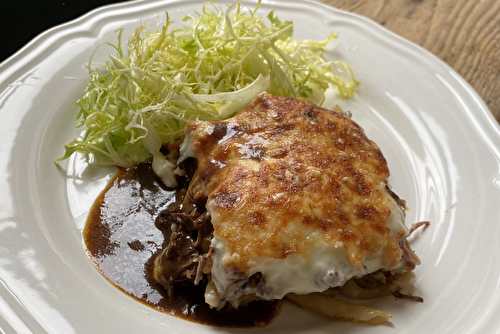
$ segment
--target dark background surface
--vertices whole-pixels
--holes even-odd
[[[109,4],[123,2],[123,0],[17,0],[1,0],[0,11],[0,63],[13,54],[41,33],[55,26],[72,20],[96,8]]]

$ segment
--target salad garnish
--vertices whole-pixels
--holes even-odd
[[[299,40],[293,39],[294,22],[279,20],[274,10],[269,12],[266,19],[257,14],[261,1],[254,9],[244,8],[239,1],[230,5],[223,11],[218,4],[206,4],[197,16],[187,15],[183,18],[184,28],[174,28],[174,24],[167,11],[165,24],[158,31],[150,31],[146,25],[139,26],[129,39],[124,53],[122,42],[123,28],[117,32],[118,40],[116,45],[105,43],[115,48],[116,54],[110,55],[104,69],[92,68],[92,56],[88,64],[90,80],[83,97],[78,101],[80,125],[86,129],[82,136],[67,144],[63,160],[78,152],[88,157],[91,163],[129,167],[148,161],[159,155],[162,143],[172,142],[183,134],[186,123],[192,120],[221,120],[232,116],[242,109],[259,94],[265,91],[274,95],[305,98],[319,105],[324,101],[325,91],[330,87],[335,88],[341,98],[353,98],[358,83],[346,62],[323,59],[323,48],[338,36],[331,31],[324,41]]]

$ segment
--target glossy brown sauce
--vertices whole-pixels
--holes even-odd
[[[204,301],[205,284],[202,282],[197,286],[189,284],[176,288],[176,296],[170,301],[164,288],[152,278],[152,269],[155,256],[161,250],[164,243],[164,235],[155,225],[155,219],[159,212],[165,209],[175,198],[176,191],[163,188],[152,171],[150,163],[136,167],[120,170],[96,200],[90,212],[84,231],[84,241],[90,258],[101,273],[114,285],[133,298],[159,311],[188,320],[209,325],[225,327],[245,327],[266,326],[279,312],[279,302],[251,302],[247,307],[241,308],[237,311],[231,310],[216,311],[208,306]]]

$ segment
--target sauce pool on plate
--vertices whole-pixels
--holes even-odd
[[[149,163],[126,169],[120,169],[93,204],[83,234],[88,254],[96,267],[110,282],[125,293],[142,303],[162,312],[191,321],[208,325],[226,327],[245,327],[266,326],[279,312],[279,302],[257,301],[237,310],[224,310],[218,311],[209,307],[204,301],[205,281],[200,282],[198,287],[188,283],[176,285],[174,297],[169,298],[166,290],[152,278],[154,259],[168,241],[160,229],[156,228],[155,221],[159,213],[175,201],[177,191],[164,188],[153,172]]]

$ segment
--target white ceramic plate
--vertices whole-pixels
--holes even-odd
[[[347,60],[362,83],[359,94],[352,101],[338,101],[379,145],[386,156],[392,172],[391,183],[397,193],[409,202],[408,224],[428,219],[432,226],[412,244],[424,263],[416,270],[415,292],[426,300],[422,304],[388,298],[370,303],[393,313],[391,324],[375,328],[330,320],[287,305],[279,316],[269,327],[251,331],[266,333],[492,333],[500,331],[500,289],[500,204],[500,129],[483,102],[464,80],[445,64],[427,52],[366,19],[312,2],[296,1],[267,1],[262,5],[261,14],[275,8],[280,19],[293,19],[297,38],[324,39],[332,28],[341,35],[325,55]],[[174,1],[130,2],[99,9],[79,19],[44,33],[0,66],[0,331],[7,333],[184,333],[190,331],[201,333],[243,333],[249,330],[216,329],[187,322],[150,309],[122,293],[105,280],[88,260],[82,245],[82,228],[88,210],[94,198],[103,187],[110,169],[82,170],[75,159],[57,168],[53,161],[62,155],[63,145],[75,136],[76,103],[87,83],[87,61],[99,43],[116,41],[116,28],[125,27],[125,37],[142,21],[151,25],[151,30],[162,24],[165,9],[176,19],[200,9],[200,1]],[[112,49],[101,46],[94,59],[103,62]]]

